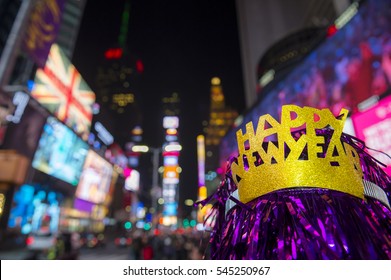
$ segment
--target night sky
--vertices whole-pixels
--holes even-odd
[[[183,169],[180,186],[180,199],[196,198],[197,178],[196,136],[202,133],[202,121],[209,118],[210,82],[212,77],[217,76],[221,78],[227,105],[241,113],[244,109],[245,104],[235,7],[235,0],[196,0],[180,1],[138,0],[131,2],[127,44],[131,53],[142,60],[144,65],[140,88],[143,117],[143,143],[152,146],[161,146],[160,140],[165,136],[156,134],[162,131],[161,108],[161,98],[177,91],[181,100],[181,109],[179,133],[179,140],[183,147],[179,163]],[[73,58],[73,63],[94,91],[96,68],[103,57],[105,50],[114,46],[117,42],[125,0],[89,0],[87,2]]]

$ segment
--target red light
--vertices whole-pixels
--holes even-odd
[[[132,169],[127,167],[123,169],[123,174],[125,178],[129,177],[132,171]]]
[[[139,157],[141,154],[141,152],[137,152],[130,151],[126,152],[126,155],[129,157]]]
[[[136,68],[137,72],[142,73],[144,70],[144,66],[141,60],[137,60],[136,63]]]
[[[161,154],[165,157],[166,156],[174,156],[179,157],[180,153],[177,151],[171,151],[169,152],[165,151]]]
[[[121,48],[111,48],[113,49],[109,49],[105,51],[105,55],[104,53],[106,59],[118,59],[122,57],[123,51]]]
[[[330,37],[334,35],[338,30],[336,26],[334,25],[332,25],[328,27],[327,32],[327,37]]]
[[[28,237],[26,240],[26,245],[30,245],[34,243],[34,238],[32,237]]]

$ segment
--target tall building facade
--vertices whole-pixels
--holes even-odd
[[[257,100],[257,86],[259,82],[257,75],[257,70],[259,61],[269,47],[289,34],[308,27],[322,27],[332,23],[334,19],[346,9],[351,1],[347,0],[301,0],[297,1],[281,0],[244,0],[246,1],[236,0],[237,17],[240,42],[244,85],[245,83],[246,107],[251,107]]]
[[[181,169],[179,162],[180,155],[182,148],[180,144],[178,132],[180,125],[180,99],[178,94],[174,92],[169,96],[162,98],[163,108],[163,127],[165,131],[165,139],[162,148],[163,165],[162,174],[162,203],[163,201],[162,218],[161,223],[165,226],[173,228],[177,227],[178,221],[179,195],[180,187],[180,177]]]
[[[209,193],[216,189],[220,180],[220,179],[217,173],[219,165],[219,147],[221,139],[225,136],[226,132],[231,128],[238,115],[238,113],[232,109],[227,107],[225,103],[225,99],[221,81],[217,76],[211,79],[211,85],[210,92],[211,96],[210,101],[210,114],[208,124],[205,128],[205,148],[206,152],[205,165],[205,169],[206,173],[205,178],[205,183]]]
[[[120,127],[113,130],[119,132],[115,136],[119,143],[124,146],[129,141],[131,141],[131,131],[134,127],[142,125],[142,118],[140,106],[140,93],[137,86],[140,76],[142,72],[141,68],[137,66],[137,62],[130,53],[127,48],[115,47],[107,50],[102,56],[102,60],[97,69],[95,81],[95,90],[97,97],[97,102],[106,109],[107,113],[114,118],[121,117],[122,120],[126,121],[126,126],[131,130],[126,130]],[[107,125],[113,126],[124,125],[119,123],[112,123]]]
[[[75,45],[84,11],[86,0],[68,0],[65,2],[62,20],[58,33],[56,41],[58,45],[59,45],[70,60],[72,60]]]
[[[43,16],[39,14],[46,9],[50,10],[49,5],[51,3],[46,0],[33,0],[24,2],[20,0],[15,1],[7,0],[2,0],[0,3],[0,55],[1,55],[10,37],[11,30],[14,26],[21,25],[20,33],[12,35],[19,38],[13,43],[12,60],[9,64],[11,74],[9,80],[5,83],[27,86],[27,82],[34,74],[37,66],[43,67],[44,59],[41,65],[37,65],[36,61],[26,49],[24,45],[27,36],[34,30],[39,35],[30,35],[37,40],[45,41],[47,39],[49,44],[48,49],[51,43],[57,43],[61,48],[69,59],[72,59],[74,48],[78,34],[80,24],[83,14],[86,0],[59,0],[55,2],[57,11],[53,11],[58,19],[58,29],[51,34],[40,33],[39,27],[35,26],[34,20]],[[56,29],[49,16],[42,21],[48,20],[45,24],[51,27],[46,30]],[[21,13],[22,8],[27,8],[25,13]],[[25,3],[24,7],[21,3]]]
[[[8,0],[1,0],[0,3],[0,55],[1,55],[7,40],[13,24],[14,22],[20,6],[21,5],[21,1],[20,0],[16,1]]]
[[[21,52],[21,45],[23,40],[27,23],[36,0],[29,1],[31,2],[16,0],[18,1],[6,0],[2,0],[0,3],[0,87],[12,84],[25,72],[26,61],[30,61],[29,59],[24,57],[23,52]]]
[[[114,136],[123,147],[129,142],[134,142],[132,130],[136,128],[142,129],[142,119],[140,99],[139,83],[144,69],[143,63],[131,50],[127,42],[128,31],[130,11],[130,0],[125,0],[121,18],[117,42],[115,43],[102,54],[95,78],[95,90],[97,97],[97,102],[106,108],[108,114],[114,118],[120,117],[122,121],[108,124],[106,124],[116,128],[112,130],[118,133]],[[126,127],[130,127],[130,130],[123,129],[123,122],[126,122]]]

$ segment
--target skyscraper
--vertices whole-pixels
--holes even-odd
[[[181,186],[180,185],[180,178],[181,168],[179,164],[179,160],[181,149],[182,149],[178,139],[178,132],[180,120],[179,116],[180,112],[179,106],[180,104],[180,99],[177,93],[172,93],[171,96],[165,97],[162,99],[163,107],[163,127],[165,130],[165,138],[162,149],[163,163],[162,192],[163,205],[162,214],[162,224],[166,226],[176,227],[178,220],[179,194]]]
[[[61,48],[70,60],[72,60],[73,53],[78,34],[79,29],[85,6],[86,0],[68,0],[65,2],[62,20],[58,33],[56,41]]]
[[[0,3],[0,55],[1,55],[7,40],[13,24],[21,3],[21,1],[3,0],[1,0]]]
[[[126,0],[123,9],[117,42],[115,43],[102,54],[102,59],[97,70],[95,78],[95,90],[97,97],[97,102],[107,109],[108,114],[114,119],[121,116],[121,123],[117,122],[116,123],[106,124],[116,128],[113,129],[116,133],[115,137],[118,143],[124,147],[127,142],[132,141],[132,130],[133,128],[142,126],[142,118],[140,106],[140,93],[138,84],[140,80],[143,70],[143,63],[131,50],[127,42],[130,8],[130,1]]]
[[[67,57],[71,60],[79,29],[80,22],[83,15],[85,4],[85,0],[67,0],[69,1],[57,0],[52,2],[45,0],[33,0],[24,2],[19,0],[17,1],[2,0],[0,3],[0,56],[5,47],[11,31],[14,26],[21,25],[19,34],[12,34],[18,38],[13,42],[11,54],[6,56],[12,56],[12,61],[7,65],[12,73],[10,81],[6,81],[6,83],[26,86],[28,81],[34,73],[37,66],[43,67],[46,58],[45,51],[38,50],[44,44],[49,51],[51,43],[57,43],[65,53]],[[36,55],[40,52],[40,63],[37,62]],[[32,46],[27,44],[29,40],[32,40]],[[43,26],[51,26],[44,30]],[[17,63],[15,63],[13,57],[17,58]],[[36,20],[43,21],[37,24]],[[46,15],[45,19],[43,14]],[[25,12],[21,11],[25,9]]]
[[[257,92],[256,88],[258,83],[256,71],[259,61],[268,48],[275,43],[293,32],[310,27],[323,27],[330,24],[346,9],[349,4],[350,0],[300,0],[296,1],[280,0],[252,0],[244,1],[236,0],[236,4],[243,71],[243,77],[245,86],[246,104],[247,109],[257,101]]]
[[[211,95],[210,104],[210,113],[208,125],[205,128],[206,135],[205,140],[206,154],[205,167],[206,175],[205,179],[207,188],[209,193],[215,189],[219,182],[219,178],[216,172],[219,167],[219,147],[221,139],[225,136],[226,132],[231,128],[238,115],[238,113],[225,105],[225,100],[224,93],[222,88],[221,81],[217,76],[211,79],[211,86],[210,91]]]

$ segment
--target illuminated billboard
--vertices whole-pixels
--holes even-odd
[[[57,232],[59,226],[60,210],[60,204],[64,196],[57,192],[46,190],[41,186],[21,185],[16,191],[13,197],[12,207],[10,211],[10,216],[8,222],[8,227],[12,229],[19,229],[22,234],[37,233],[53,233]]]
[[[166,129],[175,129],[179,127],[179,118],[175,116],[165,116],[163,119],[163,127]]]
[[[125,186],[124,184],[125,189],[130,190],[128,191],[133,191],[135,192],[139,190],[140,186],[140,173],[136,170],[132,169],[129,173],[129,177],[128,175],[125,180]]]
[[[22,46],[23,48],[39,67],[43,67],[47,59],[51,47],[57,36],[61,23],[66,0],[43,0],[35,2],[33,8],[29,14],[29,20],[26,29]]]
[[[95,95],[77,70],[57,44],[53,44],[50,51],[48,59],[44,68],[40,68],[37,70],[31,95],[59,119],[81,136],[83,140],[87,140],[90,128],[92,117],[92,106],[95,101]]]
[[[373,150],[367,150],[370,154],[381,162],[387,165],[385,171],[391,176],[391,158],[383,153],[390,155],[391,155],[391,95],[379,101],[376,105],[365,111],[352,115],[353,124],[358,138],[364,141],[367,147],[380,151],[385,153],[378,152]]]
[[[176,156],[166,156],[163,158],[163,162],[164,166],[178,166],[178,157]]]
[[[69,128],[53,117],[49,117],[43,129],[32,163],[34,168],[52,176],[76,186],[78,183],[86,155],[89,148],[87,143],[86,143],[81,139]]]
[[[172,202],[168,203],[165,203],[163,210],[163,216],[176,216],[177,214],[178,203],[176,202]]]
[[[91,202],[96,204],[100,204],[104,202],[106,197],[110,191],[113,168],[111,164],[96,153],[95,151],[89,150],[87,155],[77,188],[75,195],[77,198]]]

